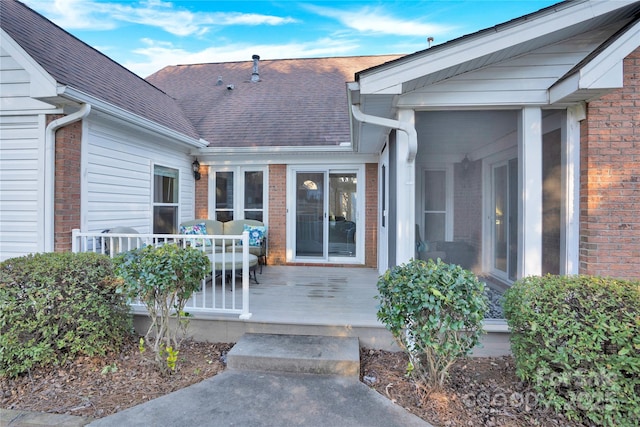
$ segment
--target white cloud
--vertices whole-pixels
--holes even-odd
[[[334,39],[321,39],[310,42],[275,45],[265,44],[261,45],[249,44],[228,44],[218,47],[210,47],[203,50],[192,52],[174,46],[170,43],[154,41],[149,39],[144,39],[145,47],[136,49],[132,52],[145,58],[140,61],[131,60],[122,62],[122,65],[140,76],[145,77],[169,65],[240,61],[250,61],[253,54],[258,54],[264,59],[300,58],[309,57],[344,56],[352,53],[359,47],[356,43],[347,41],[338,41]]]
[[[231,12],[227,13],[217,12],[193,12],[185,8],[176,7],[173,3],[160,0],[149,0],[136,3],[128,2],[106,2],[87,0],[25,0],[26,4],[34,9],[39,11],[60,26],[68,30],[79,29],[107,30],[112,29],[123,23],[133,23],[155,27],[177,36],[201,35],[205,33],[212,27],[245,25],[250,26],[264,25],[275,26],[297,22],[294,18],[250,13]]]
[[[430,23],[417,20],[406,20],[390,16],[389,12],[382,7],[365,7],[358,10],[349,11],[311,5],[304,5],[307,9],[319,15],[335,19],[347,27],[363,33],[369,33],[386,35],[405,36],[433,36],[447,33],[452,30],[451,26]]]

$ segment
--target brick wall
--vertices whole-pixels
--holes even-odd
[[[195,182],[195,219],[209,218],[208,213],[208,182],[209,166],[200,166],[201,179],[196,181]]]
[[[624,60],[624,87],[587,105],[587,120],[583,121],[581,127],[580,237],[580,273],[634,279],[640,278],[640,165],[640,47]]]
[[[286,179],[286,165],[282,164],[269,166],[269,187],[268,191],[269,203],[269,221],[267,233],[268,255],[268,264],[284,265],[286,261]]]
[[[82,122],[80,121],[68,125],[58,130],[55,136],[55,181],[54,204],[54,252],[71,251],[72,245],[72,229],[81,227],[81,203],[80,184]],[[57,115],[47,116],[47,124],[52,121],[63,116]]]
[[[377,267],[378,227],[378,166],[377,164],[370,163],[365,165],[365,218],[360,220],[360,228],[363,228],[361,224],[364,223],[365,241],[365,265],[368,267]]]

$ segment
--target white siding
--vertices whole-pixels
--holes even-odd
[[[82,227],[83,231],[97,231],[117,226],[135,227],[139,232],[152,232],[152,206],[153,164],[179,169],[180,203],[180,221],[194,218],[194,183],[191,167],[192,160],[187,148],[176,149],[176,146],[143,133],[129,131],[121,126],[116,126],[100,120],[90,120],[87,129],[87,154],[83,163],[86,179],[83,193]]]
[[[548,89],[597,46],[609,30],[605,29],[583,34],[556,44],[544,47],[525,55],[470,72],[461,74],[438,83],[419,88],[400,97],[397,107],[416,108],[464,106],[529,105],[547,105],[549,101]],[[418,78],[415,86],[421,86]]]
[[[20,112],[49,110],[53,108],[51,105],[37,100],[30,97],[32,78],[28,71],[17,62],[4,48],[0,47],[0,110],[4,116],[9,111]]]
[[[42,147],[41,137],[44,125],[37,116],[0,116],[0,260],[43,250],[42,224],[43,220],[42,175],[41,171]]]

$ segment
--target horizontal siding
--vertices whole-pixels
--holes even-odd
[[[40,159],[40,136],[42,132],[39,126],[39,116],[1,116],[0,121],[0,256],[1,260],[42,250],[42,239],[38,237],[42,226],[40,191],[42,184],[42,174],[39,169]]]
[[[33,111],[50,110],[56,108],[51,105],[31,98],[30,96],[31,90],[31,78],[27,70],[26,70],[0,46],[0,110],[4,113],[12,111]]]
[[[539,105],[548,103],[548,89],[597,46],[596,41],[603,37],[602,30],[581,35],[552,45],[546,46],[524,55],[451,77],[433,85],[427,83],[433,76],[426,76],[407,83],[405,89],[414,89],[399,98],[398,107],[410,108],[415,107],[512,105]]]
[[[193,179],[191,175],[191,158],[185,149],[178,151],[145,134],[128,132],[123,127],[116,128],[101,120],[92,120],[88,125],[89,141],[87,163],[86,200],[83,223],[88,231],[97,231],[118,226],[127,226],[136,228],[139,232],[151,232],[152,222],[152,203],[153,163],[180,170],[180,218],[192,218],[194,210]]]

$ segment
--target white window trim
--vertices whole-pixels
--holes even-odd
[[[176,215],[176,233],[180,222],[181,208],[180,210],[182,196],[181,188],[181,184],[183,177],[183,173],[181,168],[173,166],[173,167],[162,163],[152,162],[151,167],[151,178],[150,183],[151,187],[150,196],[150,219],[151,221],[150,230],[154,230],[155,226],[155,216],[154,211],[156,206],[174,206],[177,208]],[[177,191],[177,201],[174,203],[155,203],[155,170],[156,166],[177,171],[177,181],[176,185]]]
[[[424,231],[426,230],[424,221],[425,207],[425,199],[424,194],[425,186],[425,171],[445,171],[445,192],[446,196],[445,207],[445,241],[452,241],[454,232],[454,165],[451,163],[444,164],[440,163],[428,163],[422,165],[421,173],[419,184],[418,194],[420,194],[420,210],[418,215],[421,235],[425,240]]]
[[[208,176],[208,212],[211,219],[215,218],[216,206],[216,184],[215,177],[217,172],[232,172],[234,177],[233,180],[234,189],[233,210],[234,220],[244,219],[244,196],[245,186],[244,177],[245,172],[263,172],[263,223],[268,226],[268,208],[269,194],[268,190],[269,186],[269,175],[267,166],[244,166],[237,165],[220,167],[211,166]]]

